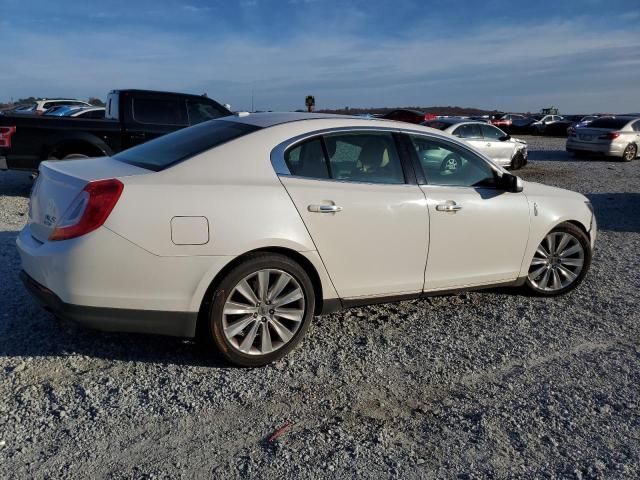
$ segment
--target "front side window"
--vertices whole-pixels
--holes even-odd
[[[420,165],[428,184],[433,185],[470,187],[495,187],[497,178],[496,174],[492,167],[480,157],[468,150],[454,144],[441,140],[419,135],[409,135],[418,156]]]
[[[482,133],[484,138],[491,141],[498,140],[504,136],[504,133],[499,129],[489,125],[484,124],[481,125]]]
[[[476,138],[482,138],[482,135],[479,124],[466,124],[460,126],[454,131],[454,135],[455,135],[461,138],[465,138],[469,139]]]

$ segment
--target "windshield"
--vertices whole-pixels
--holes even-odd
[[[179,162],[222,144],[253,132],[259,130],[257,126],[221,120],[211,120],[192,127],[185,128],[121,152],[113,157],[117,160],[154,171],[161,171]]]
[[[630,120],[623,118],[599,118],[590,123],[589,128],[622,129]]]

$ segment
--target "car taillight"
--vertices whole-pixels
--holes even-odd
[[[102,226],[115,206],[125,186],[118,180],[112,179],[89,182],[71,204],[49,237],[50,241],[64,240],[78,237],[93,231]]]
[[[11,138],[13,134],[17,131],[15,126],[11,126],[7,127],[3,126],[4,127],[0,127],[0,148],[11,148]]]
[[[619,137],[620,135],[620,133],[616,132],[612,132],[598,136],[599,139],[609,140],[613,140]]]

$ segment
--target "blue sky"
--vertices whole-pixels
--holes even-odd
[[[202,93],[231,104],[234,109],[249,109],[253,90],[256,109],[290,110],[303,107],[304,95],[315,94],[319,108],[418,105],[456,105],[518,111],[536,111],[545,106],[556,105],[565,113],[640,111],[640,0],[521,1],[511,0],[394,0],[240,0],[146,1],[0,0],[0,40],[3,44],[0,67],[0,100],[33,95],[103,98],[113,88],[143,88]]]

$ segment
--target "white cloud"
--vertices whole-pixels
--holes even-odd
[[[529,26],[493,28],[464,32],[445,37],[428,35],[419,30],[405,39],[391,38],[375,42],[357,36],[338,33],[353,30],[327,25],[287,40],[267,42],[237,35],[206,39],[149,31],[59,35],[45,31],[25,32],[14,35],[12,48],[5,48],[4,64],[12,67],[0,73],[0,92],[15,92],[13,96],[33,94],[52,95],[103,96],[112,88],[147,88],[202,92],[240,108],[248,108],[252,88],[260,108],[287,109],[300,108],[305,94],[315,94],[321,106],[370,106],[456,104],[513,110],[536,110],[549,101],[571,111],[625,110],[630,103],[640,103],[637,80],[640,76],[640,39],[635,31],[621,29],[585,34],[586,26],[578,22],[555,22]]]

